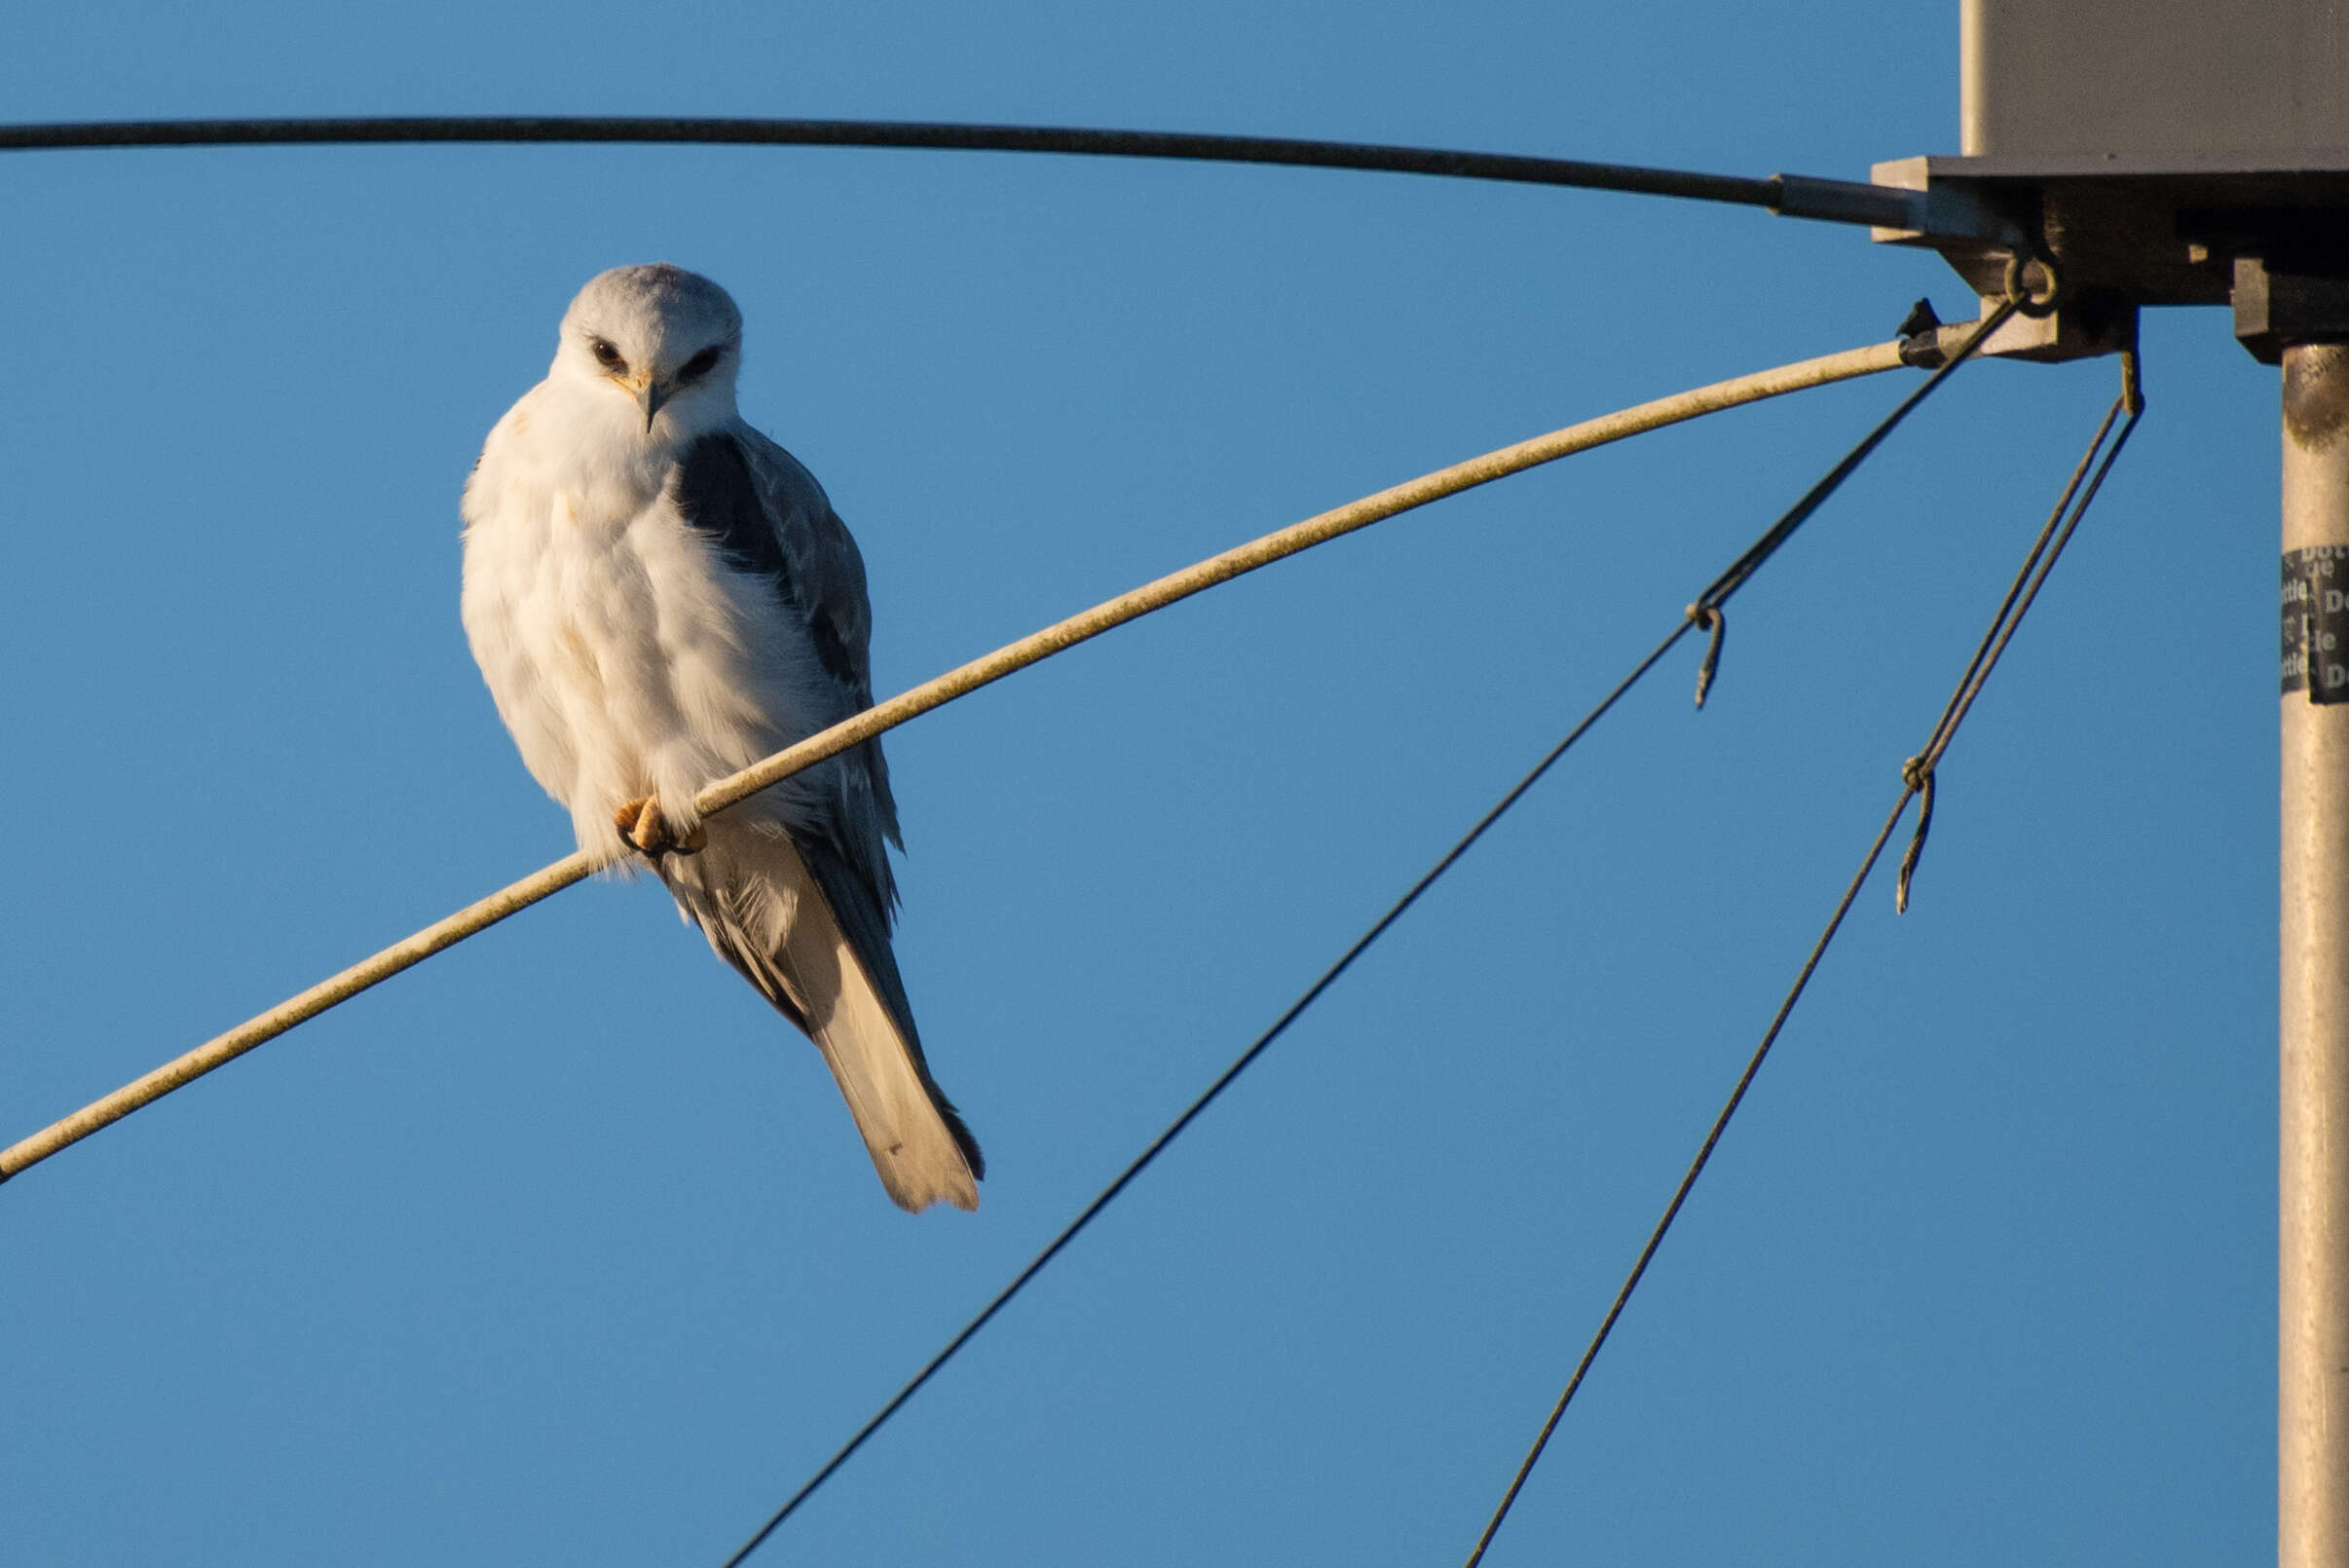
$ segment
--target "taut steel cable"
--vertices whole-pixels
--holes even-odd
[[[1930,766],[1919,773],[1920,756],[1903,765],[1903,788],[1715,1120],[1470,1554],[1464,1568],[1477,1568],[1487,1550],[1736,1112],[1913,798],[1930,789]],[[2060,518],[2116,416],[2126,407],[2129,416],[2049,548],[2054,516],[2035,541],[2016,582],[2031,579],[2026,591],[2010,589],[1936,728],[1927,751],[1935,761],[1945,751],[2126,443],[2144,410],[2135,351],[2122,354],[2123,390],[2064,492],[2054,514]],[[1921,840],[1921,834],[1903,872],[1904,883]]]
[[[870,1418],[727,1560],[723,1568],[738,1568],[988,1323],[1047,1266],[1440,878],[1698,622],[1686,616],[1674,627],[1287,1008],[1046,1246]],[[1972,355],[2006,317],[2002,312],[1975,326],[1925,388],[1904,400],[1891,418],[1880,424],[1834,471],[1846,478],[1923,394]],[[1750,577],[1771,552],[1749,550],[1739,560],[1753,559],[1744,576]],[[1763,538],[1782,541],[1792,530],[1782,517]],[[1809,516],[1826,498],[1814,488],[1802,516]]]

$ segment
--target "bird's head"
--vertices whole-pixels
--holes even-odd
[[[669,263],[619,267],[601,274],[584,285],[565,314],[550,377],[604,388],[634,402],[646,433],[664,413],[675,434],[689,436],[722,426],[735,415],[735,381],[740,357],[741,315],[726,291],[712,280]]]

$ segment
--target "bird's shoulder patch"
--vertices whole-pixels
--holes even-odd
[[[768,515],[740,446],[729,434],[719,433],[702,436],[689,446],[676,470],[673,495],[685,523],[708,540],[740,571],[784,580],[788,591],[790,573],[777,529]]]

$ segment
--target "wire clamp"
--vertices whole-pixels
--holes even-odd
[[[1695,705],[1699,711],[1703,708],[1717,674],[1726,633],[1726,614],[1716,605],[1700,600],[1687,607],[1686,617],[1689,622],[1709,633],[1708,644],[1697,673],[1695,694]]]

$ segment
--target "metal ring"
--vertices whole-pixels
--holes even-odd
[[[2035,318],[2042,318],[2052,314],[2059,304],[2063,287],[2063,280],[2052,259],[2017,250],[2010,254],[2005,267],[2003,285],[2004,298],[2014,305],[2019,314]],[[2034,297],[2026,288],[2024,280],[2027,267],[2034,264],[2040,269],[2048,286],[2043,296]]]

